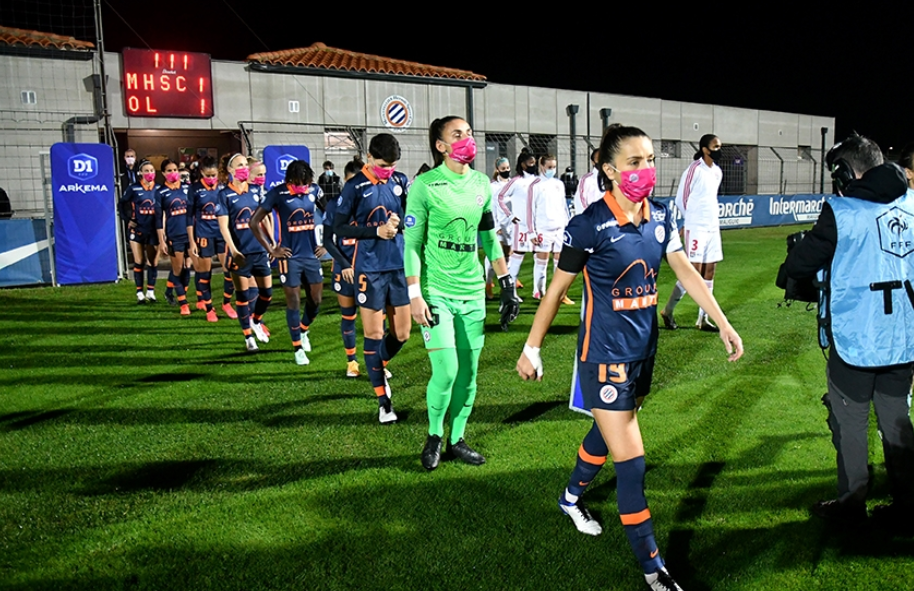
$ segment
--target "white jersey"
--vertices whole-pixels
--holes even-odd
[[[528,204],[527,219],[529,223],[529,231],[534,234],[564,229],[569,220],[564,185],[559,179],[538,176],[530,184],[528,190]]]
[[[497,197],[497,206],[507,215],[518,218],[518,227],[520,232],[527,233],[528,189],[530,184],[537,177],[525,172],[523,174],[511,178],[506,185],[502,188]]]
[[[719,231],[718,190],[722,180],[722,170],[715,164],[708,166],[702,158],[698,158],[684,171],[677,190],[676,205],[680,210],[685,218],[684,227],[695,229]]]
[[[586,174],[581,178],[576,192],[574,205],[577,213],[581,213],[591,204],[603,198],[604,192],[600,190],[598,180],[598,172],[597,168],[593,168],[590,172]]]
[[[503,229],[512,223],[513,215],[511,209],[511,202],[509,198],[504,204],[508,207],[504,210],[499,206],[495,206],[495,217],[497,228]],[[490,182],[492,195],[497,197],[503,188],[507,185],[509,181],[499,178]]]

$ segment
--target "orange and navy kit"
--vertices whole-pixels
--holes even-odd
[[[564,243],[559,269],[584,276],[584,317],[579,336],[578,355],[582,391],[587,406],[615,410],[634,409],[634,398],[646,395],[649,385],[658,336],[657,304],[657,277],[662,258],[665,254],[682,250],[675,220],[666,206],[648,199],[642,202],[642,222],[636,226],[608,192],[604,199],[593,204],[582,213],[572,218],[565,230]]]
[[[279,184],[267,193],[260,207],[267,211],[275,210],[278,214],[280,235],[279,246],[287,248],[292,252],[289,258],[278,261],[281,282],[284,287],[299,287],[304,282],[310,284],[318,284],[323,282],[320,263],[314,254],[317,244],[315,230],[315,205],[324,195],[318,184],[312,183],[308,188],[308,194],[293,194],[287,184]]]

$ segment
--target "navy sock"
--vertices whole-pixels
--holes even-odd
[[[368,376],[375,392],[379,400],[379,404],[383,404],[383,400],[386,396],[386,383],[381,356],[382,339],[371,339],[366,337],[364,340],[364,357]]]
[[[340,327],[342,338],[348,361],[356,361],[356,336],[355,331],[356,307],[340,307],[341,319]]]
[[[382,358],[385,363],[393,358],[402,348],[406,341],[399,341],[392,333],[388,333],[384,339],[382,351]]]
[[[133,270],[134,278],[137,292],[141,292],[143,289],[143,266],[134,265]]]
[[[622,462],[614,463],[617,479],[617,502],[621,520],[630,544],[645,574],[654,573],[664,565],[655,540],[651,516],[644,493],[644,478],[646,469],[644,455]]]
[[[207,311],[212,310],[212,305],[211,280],[212,272],[210,271],[195,273],[195,282],[198,293],[198,301],[203,302],[206,306]]]
[[[573,496],[580,497],[602,468],[606,461],[608,453],[608,449],[595,421],[586,435],[578,452],[575,466],[570,477],[567,490]]]
[[[299,309],[290,309],[286,308],[286,318],[292,342],[293,348],[297,349],[301,347],[301,317]]]
[[[253,321],[260,323],[272,299],[272,287],[266,287],[264,288],[252,288],[249,293],[253,291],[256,296],[249,297],[249,301],[255,301],[253,312]]]
[[[223,305],[229,304],[231,303],[231,299],[235,291],[233,280],[230,272],[226,270],[223,271],[224,279],[224,288]]]
[[[154,290],[155,284],[157,280],[158,271],[156,266],[148,265],[146,267],[146,284],[147,290]]]

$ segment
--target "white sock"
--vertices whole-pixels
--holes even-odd
[[[663,311],[664,315],[668,317],[672,315],[674,309],[683,296],[687,293],[681,282],[677,281],[673,289],[669,299]]]
[[[707,316],[706,312],[699,307],[698,324],[702,324],[706,320]],[[713,280],[704,280],[705,283],[709,290],[713,293]]]
[[[515,253],[517,252],[511,254],[508,266],[508,270],[510,275],[516,280],[518,279],[519,272],[524,259],[525,253]]]
[[[572,505],[576,503],[579,499],[579,495],[574,495],[569,492],[567,487],[564,492],[563,498],[566,504],[570,504]]]
[[[533,292],[534,294],[538,293],[541,295],[545,292],[546,286],[546,270],[548,262],[549,261],[538,258],[535,259],[534,274],[534,281]]]

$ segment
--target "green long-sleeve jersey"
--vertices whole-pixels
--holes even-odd
[[[420,276],[424,296],[434,295],[463,300],[484,299],[485,281],[478,253],[477,234],[489,260],[495,260],[503,256],[495,234],[491,203],[492,199],[489,179],[482,173],[472,170],[463,175],[455,173],[442,164],[418,177],[411,186],[407,202],[404,234],[405,242],[405,276]]]

